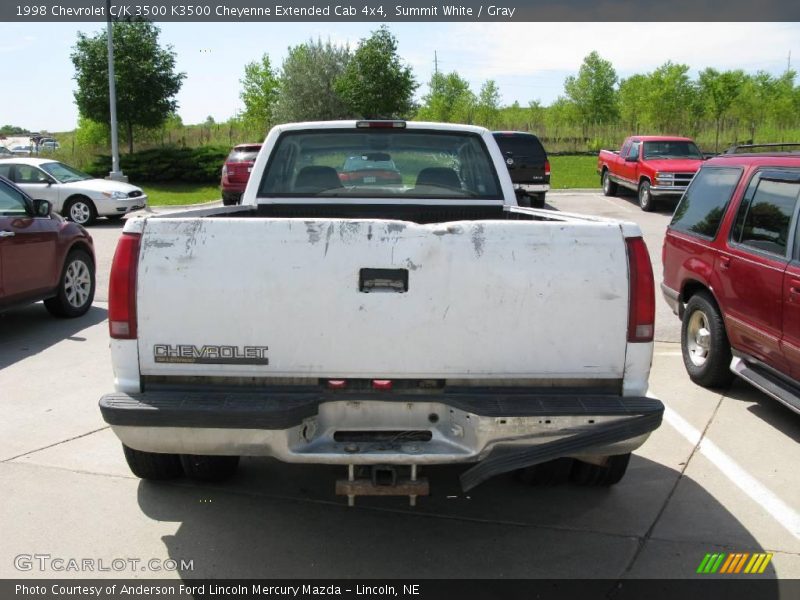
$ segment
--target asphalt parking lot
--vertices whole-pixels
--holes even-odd
[[[100,417],[96,401],[113,387],[106,324],[108,271],[120,225],[102,222],[91,229],[98,251],[98,290],[94,307],[80,320],[54,321],[40,304],[0,314],[0,485],[6,494],[0,512],[4,543],[0,549],[0,577],[59,577],[65,573],[49,570],[19,571],[14,558],[21,554],[48,554],[54,557],[111,561],[121,558],[193,561],[177,570],[141,571],[141,567],[82,573],[86,576],[162,577],[491,578],[690,578],[707,552],[768,552],[774,554],[764,577],[800,578],[800,417],[739,381],[720,394],[697,387],[686,376],[680,354],[678,321],[658,296],[655,357],[651,376],[651,392],[668,406],[663,425],[634,456],[625,479],[612,489],[588,489],[569,486],[531,488],[502,476],[463,494],[457,486],[458,467],[429,468],[433,495],[411,509],[404,498],[360,499],[354,509],[334,495],[334,481],[345,474],[338,468],[285,465],[268,459],[244,459],[236,479],[224,485],[200,485],[184,480],[162,484],[138,481],[127,469],[119,443]],[[661,244],[672,206],[642,214],[632,197],[606,198],[596,192],[550,193],[548,203],[555,209],[635,220],[643,229],[659,283]]]

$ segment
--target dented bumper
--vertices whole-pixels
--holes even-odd
[[[660,423],[664,405],[652,398],[603,395],[578,396],[574,395],[487,391],[451,392],[422,397],[417,394],[372,394],[349,398],[322,392],[239,392],[162,391],[137,394],[110,393],[99,401],[103,417],[125,445],[142,451],[187,454],[272,456],[286,462],[328,464],[411,464],[480,463],[463,475],[466,488],[499,473],[565,456],[624,454],[637,448]]]

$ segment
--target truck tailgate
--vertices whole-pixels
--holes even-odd
[[[234,218],[199,219],[163,218],[147,219],[142,238],[137,287],[139,360],[141,375],[258,377],[616,379],[624,375],[628,310],[628,280],[625,242],[619,224],[598,222],[463,221],[425,225],[383,220]]]

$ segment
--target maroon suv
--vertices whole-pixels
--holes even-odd
[[[263,144],[257,143],[249,143],[247,144],[240,144],[234,147],[227,158],[222,168],[221,183],[222,200],[224,205],[233,205],[241,203],[241,197],[246,187],[255,160]]]
[[[7,179],[0,177],[0,311],[17,306],[43,300],[46,308],[54,315],[60,317],[76,317],[85,314],[91,306],[95,290],[95,261],[92,238],[82,226],[65,220],[60,216],[51,212],[51,204],[45,200],[33,200]]]
[[[787,153],[731,154],[712,158],[699,170],[680,202],[666,234],[663,250],[663,294],[675,313],[682,319],[681,343],[684,363],[692,380],[704,387],[724,386],[736,374],[800,414],[800,228],[797,221],[800,204],[800,155]]]

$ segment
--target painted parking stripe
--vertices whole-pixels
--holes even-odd
[[[694,446],[698,446],[699,451],[726,476],[729,480],[766,511],[796,539],[800,539],[800,515],[760,482],[749,474],[715,444],[703,435],[672,409],[665,407],[664,420],[668,423]]]

